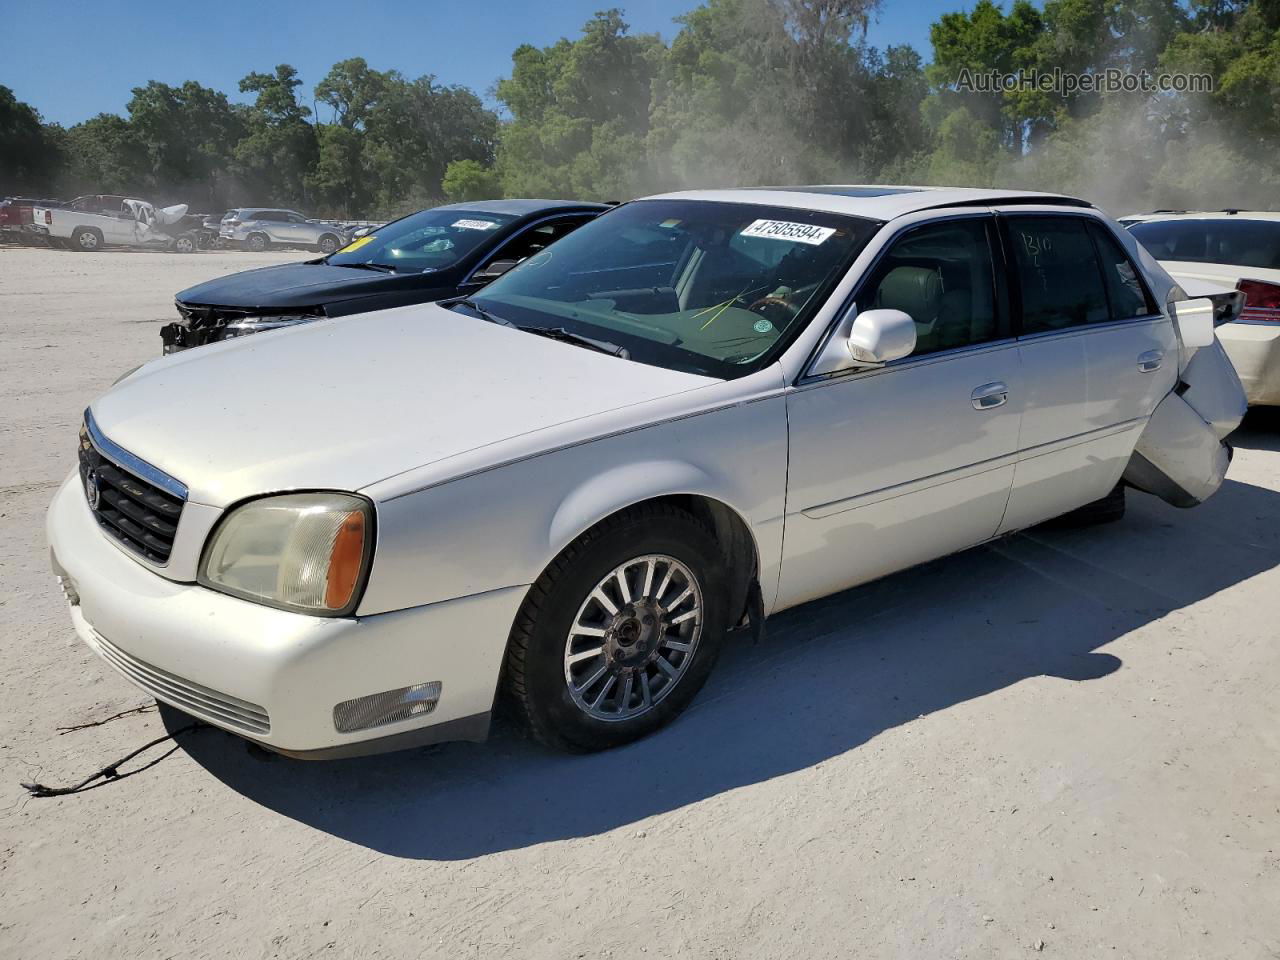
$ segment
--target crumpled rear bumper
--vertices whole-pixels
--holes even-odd
[[[1177,388],[1161,401],[1143,431],[1124,474],[1126,483],[1158,496],[1177,507],[1191,507],[1203,502],[1220,488],[1232,456],[1226,437],[1238,427],[1248,407],[1240,381],[1220,342],[1198,350],[1182,372]]]

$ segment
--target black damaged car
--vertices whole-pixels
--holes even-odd
[[[179,292],[175,303],[182,320],[165,325],[161,331],[165,354],[209,343],[326,318],[469,295],[517,264],[611,207],[605,204],[569,201],[516,199],[459,203],[421,211],[374,230],[326,258],[254,269],[213,280]]]

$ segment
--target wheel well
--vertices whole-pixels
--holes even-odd
[[[722,502],[705,496],[690,494],[674,494],[654,498],[630,505],[627,509],[651,503],[665,503],[692,515],[708,526],[712,531],[724,554],[729,584],[729,624],[736,627],[745,614],[750,585],[758,576],[759,560],[756,542],[748,524],[735,510]]]

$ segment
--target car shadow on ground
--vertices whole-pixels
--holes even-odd
[[[1244,449],[1280,452],[1280,407],[1255,407],[1250,409],[1241,425],[1229,438],[1233,446]]]
[[[1280,560],[1280,493],[1229,480],[1210,502],[1194,511],[1178,511],[1148,497],[1131,493],[1129,515],[1119,524],[1087,529],[1039,528],[771,617],[763,644],[732,644],[691,710],[664,731],[622,749],[589,756],[556,755],[502,728],[487,744],[457,744],[355,760],[324,762],[255,759],[238,738],[215,731],[182,741],[192,758],[233,789],[274,811],[361,845],[398,857],[452,860],[607,831],[741,787],[794,772],[859,747],[887,729],[1042,674],[1078,683],[1098,679],[1120,668],[1120,660],[1098,648],[1166,614],[1270,569]],[[186,722],[170,710],[169,724]]]

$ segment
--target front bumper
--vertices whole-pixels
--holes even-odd
[[[316,618],[278,610],[230,597],[197,585],[171,582],[142,567],[104,534],[93,518],[75,474],[59,489],[47,516],[47,532],[55,569],[71,602],[71,619],[78,635],[118,672],[151,695],[187,713],[276,751],[299,756],[351,756],[449,739],[484,739],[508,633],[526,588],[516,587],[400,611],[356,618]],[[353,699],[431,681],[441,682],[440,697],[431,713],[369,729],[344,734],[335,729],[334,706]]]
[[[1238,374],[1250,405],[1280,405],[1280,325],[1243,322],[1238,321],[1217,327],[1217,335]]]

